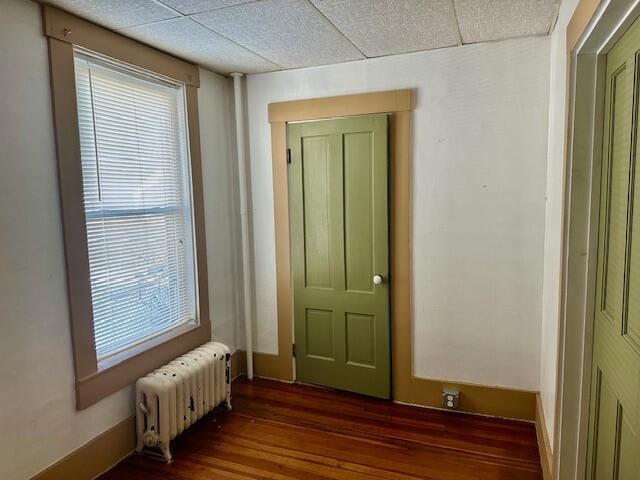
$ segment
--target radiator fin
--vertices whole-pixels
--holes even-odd
[[[171,462],[170,442],[205,415],[224,402],[229,410],[231,409],[231,387],[230,383],[231,355],[228,346],[218,342],[210,342],[187,353],[139,379],[136,383],[136,401],[137,451],[142,451],[145,447],[160,449],[166,461]]]

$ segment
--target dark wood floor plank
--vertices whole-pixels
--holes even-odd
[[[254,398],[263,400],[278,399],[285,395],[288,404],[300,406],[308,399],[315,403],[322,402],[326,411],[355,412],[373,419],[386,416],[393,416],[395,422],[411,425],[417,422],[422,426],[432,425],[436,427],[445,428],[450,431],[469,433],[473,431],[479,433],[490,432],[492,439],[503,436],[512,440],[518,440],[530,443],[535,443],[535,439],[530,439],[527,435],[519,438],[513,433],[530,431],[531,426],[526,423],[510,420],[479,416],[472,416],[458,412],[448,412],[445,417],[439,410],[419,408],[376,399],[363,397],[352,393],[331,391],[332,395],[326,395],[327,390],[322,388],[308,388],[304,386],[285,384],[281,382],[266,384],[259,379],[251,383],[247,382],[238,383],[234,390],[234,396],[248,394]]]
[[[272,402],[266,407],[259,402],[250,401],[245,403],[240,401],[241,406],[253,415],[296,425],[316,426],[327,431],[339,431],[345,429],[350,430],[352,434],[402,440],[409,440],[427,445],[432,445],[464,452],[480,450],[485,455],[500,458],[516,458],[524,462],[536,462],[537,445],[532,444],[526,448],[517,443],[465,434],[449,432],[445,429],[415,426],[411,427],[402,424],[394,425],[392,421],[375,421],[359,418],[342,413],[338,416],[333,412],[322,412],[312,409],[293,408],[280,402]]]
[[[534,426],[528,423],[413,407],[328,389],[258,379],[251,382],[240,378],[233,385],[233,412],[217,411],[198,422],[174,442],[174,463],[167,465],[145,456],[133,455],[102,476],[99,480],[299,480],[542,480]]]
[[[359,436],[330,432],[326,435],[319,436],[316,430],[289,424],[269,424],[260,419],[247,428],[234,424],[230,426],[234,433],[234,437],[256,439],[267,445],[279,445],[293,450],[297,449],[304,452],[320,454],[343,461],[348,460],[365,464],[378,465],[382,468],[392,468],[396,471],[415,474],[426,473],[440,479],[450,467],[449,463],[455,463],[457,475],[450,475],[445,478],[466,479],[470,475],[463,475],[464,471],[473,472],[472,478],[476,478],[477,469],[485,468],[487,464],[517,471],[524,470],[538,472],[538,466],[524,465],[512,460],[498,461],[492,458],[489,462],[484,456],[419,445],[406,441],[403,445],[399,442],[387,443],[365,439]]]

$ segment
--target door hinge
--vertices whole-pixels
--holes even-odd
[[[290,164],[291,162],[291,149],[289,148],[287,148],[286,155],[287,163]]]
[[[296,345],[294,342],[292,345],[292,356],[295,357],[296,357]]]

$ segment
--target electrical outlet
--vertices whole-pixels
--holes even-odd
[[[459,400],[460,394],[458,389],[450,388],[444,388],[442,392],[443,407],[447,409],[451,409],[455,410],[459,408]]]

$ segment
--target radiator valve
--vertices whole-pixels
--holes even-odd
[[[153,447],[157,445],[158,445],[159,439],[157,433],[153,430],[148,430],[144,432],[143,439],[145,446],[149,447]]]

